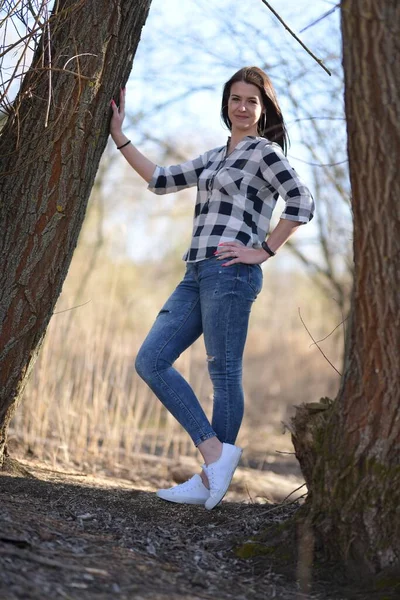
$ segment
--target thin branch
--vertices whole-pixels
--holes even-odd
[[[328,338],[342,325],[344,324],[344,322],[350,317],[344,317],[342,312],[343,319],[330,333],[323,338],[317,341],[310,345],[310,348],[315,344],[319,343],[326,340]]]
[[[81,573],[86,573],[108,577],[109,573],[102,569],[80,566],[66,563],[65,561],[59,561],[42,557],[32,552],[21,550],[21,551],[11,547],[6,547],[4,548],[0,548],[0,555],[6,556],[9,555],[18,557],[21,560],[25,560],[32,561],[45,566],[53,567]]]
[[[53,312],[53,315],[60,314],[66,312],[68,312],[77,308],[82,307],[86,305],[92,301],[90,300],[88,300],[88,301],[84,303],[70,308],[55,312]]]
[[[281,23],[285,28],[298,42],[315,61],[327,72],[327,74],[331,76],[331,73],[323,63],[322,60],[317,58],[313,53],[298,37],[288,26],[283,20],[280,16],[266,0],[261,0],[267,7],[275,16]]]
[[[97,57],[98,55],[91,53],[81,53],[79,54],[78,54],[69,58],[64,65],[63,69],[65,69],[68,63],[72,60],[81,56],[92,56]]]
[[[342,375],[327,357],[323,351],[318,344],[318,343],[313,337],[306,325],[301,315],[300,307],[299,309],[298,307],[298,311],[300,319],[303,325],[310,337],[313,341],[325,359],[338,374],[340,376]]]
[[[295,489],[283,499],[281,503],[263,512],[263,516],[264,515],[279,509],[290,505],[296,503],[300,499],[306,496],[308,494],[307,493],[302,495],[289,503],[285,501],[296,492],[306,486],[306,483],[302,484],[302,485]]]
[[[303,484],[299,486],[299,487],[295,489],[284,498],[281,503],[282,504],[296,492],[300,490],[301,489],[306,486],[306,483]]]
[[[345,164],[349,162],[348,159],[342,161],[331,163],[320,163],[310,162],[291,155],[291,158],[308,165],[318,167],[329,167],[338,166],[342,164]]]
[[[82,75],[81,73],[62,68],[51,67],[51,70],[50,68],[45,66],[46,67],[40,67],[33,69],[35,72],[46,71],[50,70],[54,73],[57,72],[74,75],[80,79],[88,81],[95,81],[96,77],[95,76],[91,77]],[[26,73],[28,72],[27,70]]]
[[[49,21],[47,20],[48,45],[48,51],[49,73],[48,98],[47,108],[44,125],[47,129],[49,117],[51,105],[52,93],[52,65],[51,42],[51,34]]]
[[[324,19],[329,16],[336,11],[337,8],[339,8],[340,4],[336,4],[334,7],[322,15],[317,19],[299,31],[302,33],[320,22]]]
[[[42,28],[41,26],[34,29],[29,32],[29,33],[24,36],[22,36],[15,42],[11,44],[6,45],[2,46],[5,48],[4,51],[0,52],[0,58],[2,58],[9,53],[20,44],[26,40],[32,39],[35,33],[43,29]]]
[[[349,316],[345,318],[344,315],[343,311],[343,307],[341,306],[339,301],[335,298],[332,299],[338,304],[341,311],[342,317],[343,330],[344,338],[344,345],[346,345],[346,339],[347,335],[345,322],[349,319]]]
[[[245,484],[246,490],[251,504],[254,504],[254,501],[250,494],[247,484]]]
[[[286,122],[287,125],[291,125],[292,123],[296,123],[298,122],[315,120],[340,121],[344,122],[346,121],[345,117],[323,116],[308,116],[306,117],[301,117],[287,121]]]

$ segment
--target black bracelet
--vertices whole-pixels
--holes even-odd
[[[132,142],[130,141],[132,140],[128,140],[127,142],[122,145],[116,148],[119,150],[123,148]]]
[[[268,246],[267,242],[263,241],[261,245],[264,251],[266,251],[271,257],[275,256],[276,253]]]

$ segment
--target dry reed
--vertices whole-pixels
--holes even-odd
[[[190,439],[135,373],[134,361],[139,345],[162,303],[174,285],[167,276],[161,278],[159,265],[112,264],[104,258],[92,276],[85,293],[92,301],[77,309],[53,315],[44,344],[22,402],[13,420],[11,434],[37,457],[58,462],[72,462],[80,467],[101,464],[111,469],[117,464],[128,467],[144,454],[163,458],[197,454]],[[298,317],[298,306],[302,306],[302,314],[316,338],[325,336],[336,323],[328,311],[335,312],[335,305],[326,301],[304,276],[268,269],[265,273],[264,289],[254,307],[245,355],[244,378],[246,397],[245,419],[238,442],[247,447],[247,456],[256,456],[260,463],[265,461],[265,451],[291,449],[289,436],[272,450],[270,440],[280,429],[280,423],[295,404],[335,393],[340,380],[311,343]],[[199,341],[178,359],[177,367],[190,382],[209,415],[211,411],[211,388],[208,378],[203,341]],[[58,311],[73,306],[76,300],[74,295],[83,265],[78,252],[58,305]],[[338,331],[323,343],[332,361],[341,361],[342,334]]]

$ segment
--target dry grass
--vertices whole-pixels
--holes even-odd
[[[105,183],[109,168],[107,154],[96,183],[79,244],[41,352],[22,402],[13,420],[10,436],[40,459],[62,462],[72,462],[79,467],[102,465],[111,471],[118,466],[127,467],[143,453],[161,458],[197,454],[189,438],[135,373],[134,362],[137,351],[160,308],[183,274],[184,264],[180,259],[186,245],[192,210],[191,191],[181,192],[176,198],[155,196],[144,190],[143,183],[122,168],[119,180],[109,189]],[[245,354],[244,381],[246,400],[245,419],[237,442],[246,448],[247,465],[260,468],[273,460],[274,451],[292,451],[289,435],[283,436],[281,421],[287,419],[296,404],[328,395],[334,398],[340,379],[312,343],[299,318],[298,308],[316,340],[325,337],[341,320],[336,303],[323,297],[303,271],[281,269],[288,261],[279,257],[267,263],[264,273],[264,288],[254,306]],[[207,371],[203,341],[199,341],[181,357],[176,365],[189,381],[207,413],[211,414],[212,392]],[[321,345],[339,370],[343,348],[343,332],[340,328]],[[134,262],[126,257],[130,252],[146,262]]]
[[[166,411],[134,371],[134,359],[139,346],[162,303],[176,283],[183,266],[163,267],[159,263],[140,265],[129,262],[113,263],[102,255],[87,284],[83,299],[76,296],[85,267],[85,249],[79,248],[56,310],[62,311],[90,298],[89,304],[53,316],[46,339],[21,405],[15,415],[10,434],[38,457],[53,461],[71,462],[84,468],[87,464],[128,465],[134,457],[144,453],[167,457],[197,454],[187,435]],[[261,467],[269,452],[291,450],[290,436],[281,436],[281,421],[288,417],[294,404],[317,399],[321,396],[335,396],[340,379],[311,342],[298,316],[298,307],[317,340],[333,329],[338,319],[335,304],[322,298],[306,277],[287,272],[279,274],[269,263],[263,291],[254,307],[245,358],[246,415],[238,442],[247,448],[248,465]],[[211,410],[211,388],[208,377],[203,344],[201,339],[179,359],[179,369],[190,382],[209,415]],[[339,368],[344,336],[340,330],[323,343],[324,350]]]

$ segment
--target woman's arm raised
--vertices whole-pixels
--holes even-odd
[[[113,112],[110,125],[110,134],[117,147],[123,146],[120,150],[127,161],[132,167],[145,181],[149,183],[155,170],[156,166],[153,162],[148,159],[133,145],[122,131],[122,126],[125,116],[125,89],[122,89],[120,93],[120,101],[119,108],[113,99],[111,102],[111,108]]]

